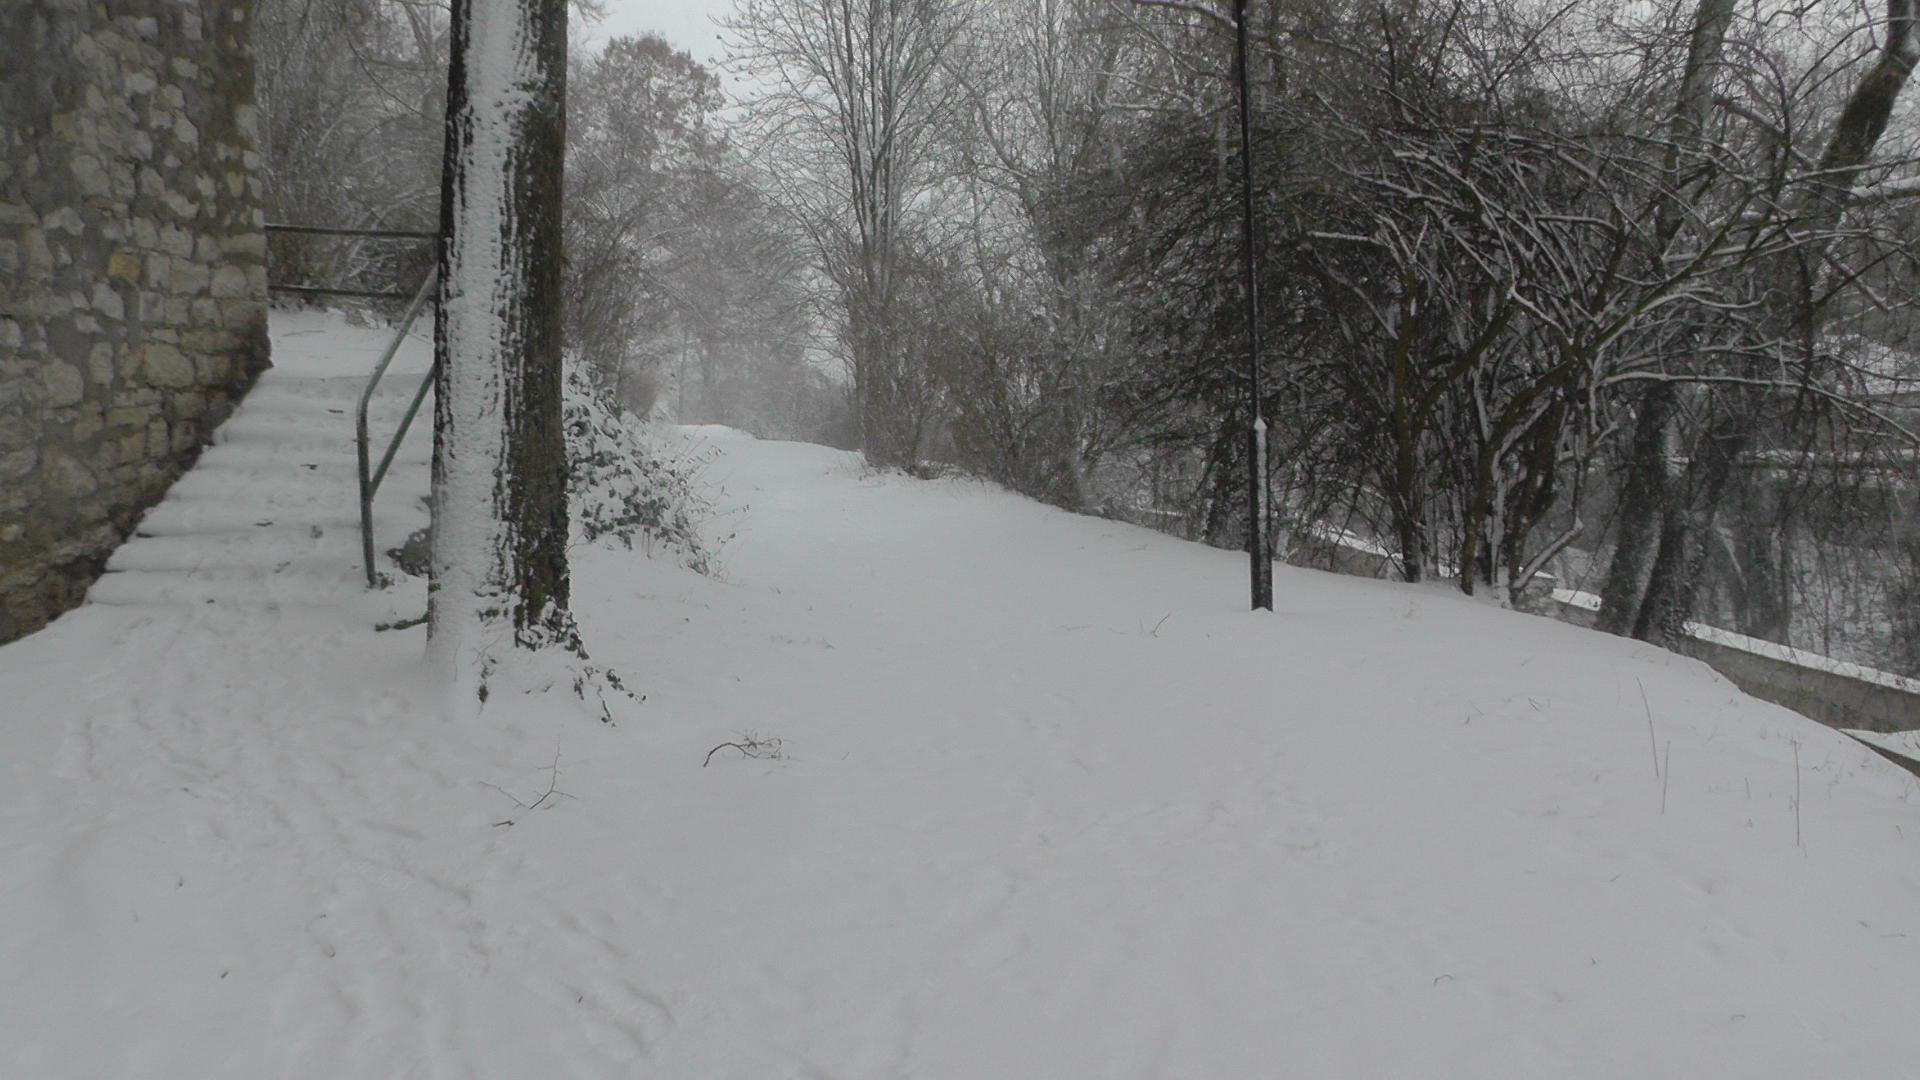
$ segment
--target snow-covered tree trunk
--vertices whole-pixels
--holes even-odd
[[[454,0],[442,201],[442,283],[436,330],[433,581],[429,611],[430,655],[451,670],[457,686],[484,698],[487,673],[513,651],[577,645],[568,611],[566,463],[562,410],[561,192],[565,126],[566,0]]]

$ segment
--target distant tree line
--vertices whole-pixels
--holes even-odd
[[[764,89],[750,104],[750,137],[766,178],[838,294],[838,337],[851,369],[864,449],[879,464],[955,463],[1062,506],[1133,517],[1227,547],[1266,527],[1285,550],[1340,530],[1384,545],[1408,581],[1441,574],[1511,602],[1549,566],[1604,595],[1603,626],[1652,641],[1671,641],[1692,618],[1912,671],[1920,656],[1912,612],[1920,559],[1913,531],[1916,250],[1915,124],[1899,97],[1915,61],[1914,3],[1680,1],[1621,6],[1496,0],[1253,0],[1254,157],[1268,416],[1275,418],[1274,521],[1249,523],[1244,509],[1246,380],[1239,280],[1231,4],[1215,0],[742,0],[733,62]]]

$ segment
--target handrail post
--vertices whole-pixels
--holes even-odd
[[[437,288],[439,275],[437,266],[428,276],[410,304],[395,335],[377,364],[359,398],[356,413],[356,435],[363,557],[368,588],[377,588],[372,508],[378,480],[370,475],[370,451],[368,425],[368,409],[371,396],[420,312]],[[423,391],[417,394],[408,415],[410,421],[424,395]],[[390,449],[380,471],[382,478],[394,452]]]

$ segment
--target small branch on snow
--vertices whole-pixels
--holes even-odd
[[[710,763],[712,758],[719,750],[730,747],[737,749],[742,753],[744,758],[781,760],[785,756],[782,750],[783,742],[779,737],[763,737],[753,730],[746,730],[741,733],[738,741],[723,742],[710,750],[703,762],[703,769]]]
[[[514,802],[515,806],[526,813],[530,813],[538,809],[554,797],[576,798],[570,794],[557,791],[558,765],[561,755],[560,739],[556,738],[556,753],[549,767],[549,786],[532,804],[524,803],[500,786],[482,781],[482,786],[496,790]],[[515,824],[513,818],[494,823],[494,827],[511,826]]]

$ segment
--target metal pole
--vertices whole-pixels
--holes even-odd
[[[1241,146],[1243,282],[1247,327],[1250,422],[1248,434],[1248,538],[1251,608],[1272,611],[1272,558],[1268,543],[1267,440],[1268,427],[1262,412],[1262,377],[1259,329],[1259,305],[1255,262],[1254,217],[1247,33],[1247,0],[1234,0],[1236,47],[1234,72],[1238,90]]]
[[[440,278],[437,266],[423,283],[406,312],[398,330],[376,365],[358,400],[355,416],[355,422],[363,560],[369,589],[377,587],[372,512],[377,481],[370,475],[370,444],[368,426],[368,410],[371,397],[414,321],[433,296]],[[381,466],[382,477],[393,453],[391,448]],[[422,393],[416,395],[413,408],[417,410]],[[408,415],[410,421],[413,409]]]

